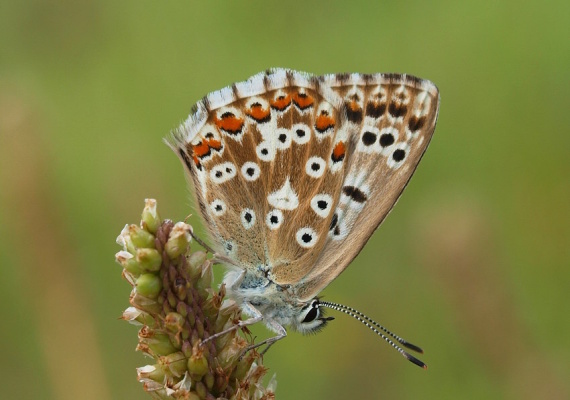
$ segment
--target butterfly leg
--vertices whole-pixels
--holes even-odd
[[[203,342],[204,343],[217,338],[231,332],[242,328],[243,327],[254,324],[263,320],[263,315],[254,307],[248,303],[243,304],[244,305],[247,313],[253,316],[245,320],[241,320],[236,324],[229,328],[206,338]],[[250,349],[248,348],[246,351]]]
[[[277,335],[264,340],[260,342],[250,346],[245,349],[244,354],[249,351],[256,348],[266,345],[265,349],[259,354],[264,355],[273,344],[279,340],[280,340],[287,336],[287,333],[284,327],[280,324],[272,320],[266,320],[266,325],[267,323],[268,328],[277,333]]]

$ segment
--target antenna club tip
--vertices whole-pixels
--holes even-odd
[[[422,368],[425,370],[429,369],[428,368],[428,366],[424,364]]]
[[[422,348],[406,341],[401,340],[403,341],[399,342],[404,346],[418,353],[423,354],[424,354],[424,352]]]
[[[405,352],[403,352],[402,355],[409,361],[418,366],[424,369],[424,370],[427,369],[427,365],[420,360],[416,358]]]

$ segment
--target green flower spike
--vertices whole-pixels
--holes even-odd
[[[203,400],[207,399],[264,400],[275,399],[275,376],[266,387],[262,385],[262,379],[267,372],[255,350],[243,354],[249,344],[236,330],[210,341],[207,338],[232,326],[240,317],[240,311],[234,302],[224,302],[225,290],[223,286],[217,291],[212,287],[213,281],[212,262],[203,250],[191,251],[190,247],[192,227],[185,223],[160,219],[155,199],[146,199],[140,225],[126,225],[116,241],[124,248],[116,254],[116,260],[123,269],[123,275],[133,288],[129,300],[131,304],[121,318],[140,327],[138,350],[153,358],[153,363],[137,369],[138,380],[143,384],[143,389],[155,399],[172,399]]]

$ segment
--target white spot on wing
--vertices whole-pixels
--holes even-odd
[[[321,193],[316,195],[312,198],[310,203],[311,207],[316,214],[322,218],[326,218],[329,214],[332,207],[333,201],[331,196],[325,193]]]
[[[260,104],[262,109],[266,110],[269,108],[269,104],[265,99],[255,96],[257,97],[252,97],[247,100],[246,105],[246,109],[250,109],[254,104]]]
[[[431,100],[429,96],[427,91],[423,91],[418,93],[415,100],[414,105],[414,112],[417,117],[421,117],[427,115],[429,111],[431,103]]]
[[[246,230],[248,230],[254,225],[256,221],[256,217],[255,213],[252,209],[246,208],[242,210],[240,215],[242,224]]]
[[[299,204],[298,197],[291,185],[289,177],[287,177],[285,182],[281,188],[273,192],[267,196],[268,203],[274,207],[279,209],[288,210],[293,210],[297,208]]]
[[[281,150],[285,150],[289,148],[290,147],[292,142],[291,133],[288,129],[280,128],[274,133],[277,139],[275,142],[276,144],[277,149]]]
[[[260,168],[256,163],[247,161],[249,162],[244,163],[241,168],[241,172],[244,178],[248,181],[254,181],[258,179],[261,173]]]
[[[317,233],[313,229],[309,227],[303,227],[297,231],[296,235],[296,239],[299,245],[304,248],[311,248],[317,243],[318,237]]]
[[[274,148],[266,141],[262,141],[264,142],[259,143],[257,147],[256,148],[256,153],[259,159],[266,162],[272,162],[275,156],[275,148]]]
[[[210,207],[212,211],[212,213],[216,216],[221,216],[225,213],[227,209],[226,205],[223,201],[219,199],[216,199],[210,203]]]
[[[271,211],[266,215],[266,223],[269,228],[269,229],[274,230],[279,228],[283,222],[283,214],[280,210],[276,209],[275,209]]]
[[[236,174],[236,168],[234,164],[230,162],[224,162],[213,167],[210,172],[210,178],[214,183],[219,184],[223,183],[234,178]]]
[[[301,145],[309,142],[311,138],[311,129],[306,124],[300,123],[296,123],[298,124],[293,125],[291,129],[292,138],[294,142]]]
[[[399,102],[403,104],[407,104],[409,103],[410,97],[409,92],[404,84],[403,84],[397,88],[394,92],[392,96],[392,101]]]
[[[234,107],[223,107],[216,110],[216,119],[221,120],[223,115],[227,113],[231,113],[232,114],[237,118],[243,118],[243,114],[241,111]]]
[[[307,162],[305,166],[305,170],[308,175],[314,178],[320,178],[324,173],[326,168],[326,164],[325,160],[317,156],[312,156]]]

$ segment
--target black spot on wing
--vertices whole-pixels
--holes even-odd
[[[343,193],[347,196],[351,198],[353,200],[358,203],[364,203],[367,199],[367,195],[359,189],[357,187],[351,186],[344,186],[343,189]]]

